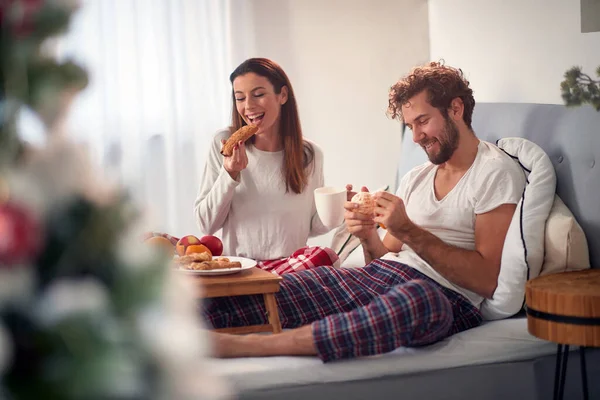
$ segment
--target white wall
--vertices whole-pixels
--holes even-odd
[[[566,70],[575,65],[582,66],[589,75],[593,74],[600,63],[600,33],[581,33],[580,18],[580,0],[429,0],[430,53],[432,60],[444,59],[447,64],[462,68],[470,80],[475,93],[476,102],[524,102],[562,104],[560,93],[560,83]]]
[[[425,62],[429,59],[427,0],[233,0],[234,24],[235,32],[232,39],[236,48],[232,59],[238,63],[249,57],[268,57],[279,63],[289,76],[297,96],[303,128],[306,137],[318,143],[325,152],[325,176],[327,184],[343,186],[347,183],[376,189],[387,184],[393,185],[400,147],[400,123],[389,119],[386,115],[389,87],[416,64]]]

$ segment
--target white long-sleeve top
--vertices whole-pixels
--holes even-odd
[[[323,225],[317,214],[313,191],[324,184],[323,163],[323,153],[317,145],[311,142],[315,154],[313,164],[308,167],[310,173],[308,185],[302,193],[286,192],[284,177],[282,172],[284,151],[267,152],[256,149],[253,145],[247,144],[248,165],[239,175],[239,181],[233,180],[223,166],[223,157],[220,153],[222,139],[226,139],[231,135],[228,129],[215,134],[205,167],[202,181],[195,204],[194,214],[201,232],[206,235],[211,235],[222,228],[221,239],[223,243],[225,255],[246,257],[258,260],[271,260],[290,256],[296,250],[306,245],[308,237],[326,233],[329,229]]]

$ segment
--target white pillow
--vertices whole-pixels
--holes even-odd
[[[580,226],[571,212],[561,199],[556,194],[546,225],[544,262],[541,271],[540,276],[561,272],[582,270],[590,268],[589,251],[585,234]]]
[[[517,313],[523,307],[525,292],[525,285],[527,280],[538,276],[544,260],[544,239],[545,225],[553,203],[556,187],[556,175],[550,159],[542,149],[534,143],[522,138],[507,138],[498,140],[497,145],[516,161],[520,164],[527,176],[527,183],[521,199],[518,204],[507,233],[502,254],[501,267],[498,279],[498,285],[492,299],[486,299],[482,302],[480,310],[484,318],[488,320],[507,318]]]
[[[334,250],[338,256],[343,266],[346,259],[360,244],[360,240],[348,232],[347,227],[345,221],[340,227],[336,228],[330,247],[330,248]],[[364,267],[364,261],[363,264]]]

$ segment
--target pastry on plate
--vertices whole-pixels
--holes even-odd
[[[175,262],[179,264],[186,264],[194,262],[211,261],[212,259],[212,255],[208,252],[203,252],[201,253],[189,253],[191,254],[181,256],[175,259]]]
[[[177,268],[187,270],[211,270],[220,269],[241,268],[241,263],[236,261],[233,262],[229,259],[225,257],[220,257],[215,259],[207,252],[203,253],[195,253],[175,258],[173,262]]]
[[[237,262],[225,261],[213,260],[211,261],[195,262],[188,265],[184,268],[192,270],[209,270],[224,269],[241,268],[241,263],[236,261]]]

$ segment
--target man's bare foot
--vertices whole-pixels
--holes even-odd
[[[267,335],[252,334],[244,335],[239,335],[211,332],[209,332],[209,339],[213,344],[213,353],[214,357],[223,358],[246,357],[258,357],[288,355],[315,355],[317,354],[312,335],[311,326],[306,324],[306,326],[277,334]]]
[[[222,358],[245,357],[250,356],[247,343],[250,337],[256,335],[238,335],[213,332],[209,332],[209,339],[213,344],[213,354],[215,357]]]

